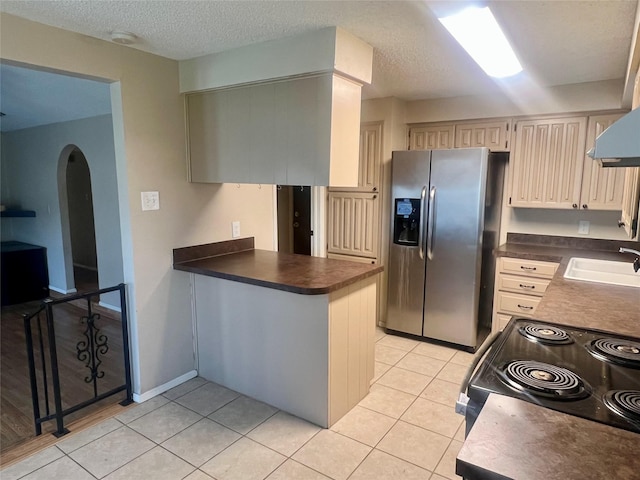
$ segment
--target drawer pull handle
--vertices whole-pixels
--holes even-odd
[[[517,306],[521,309],[526,310],[531,310],[535,307],[531,306],[527,306],[518,304]]]
[[[519,284],[519,287],[525,289],[535,289],[535,285],[531,285]]]
[[[523,270],[531,271],[535,271],[538,269],[535,267],[521,266],[519,267]]]

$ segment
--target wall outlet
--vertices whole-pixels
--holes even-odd
[[[159,210],[159,192],[155,191],[156,192],[141,192],[141,197],[142,209],[143,211],[152,210]]]
[[[578,233],[581,234],[585,235],[589,234],[590,225],[590,221],[579,221],[578,228]]]
[[[241,233],[240,232],[240,222],[238,221],[233,221],[232,224],[232,238],[236,238],[240,237]]]

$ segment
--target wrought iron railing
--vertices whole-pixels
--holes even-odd
[[[68,296],[58,299],[46,299],[37,311],[23,316],[26,340],[35,429],[36,435],[42,434],[42,424],[52,420],[56,420],[55,436],[59,437],[69,432],[64,425],[64,417],[90,405],[126,390],[126,398],[119,403],[126,406],[132,402],[132,398],[125,285],[120,285],[87,293]],[[117,354],[109,345],[110,338],[105,332],[105,323],[109,321],[112,330],[117,319],[103,319],[103,315],[97,312],[91,298],[118,291],[120,295],[120,312],[122,359],[110,358]],[[87,313],[79,316],[79,322],[68,320],[66,325],[65,346],[61,348],[64,358],[59,357],[59,348],[56,336],[56,327],[60,327],[54,316],[54,307],[63,305],[75,305],[69,309],[77,313]],[[79,396],[78,384],[72,382],[80,380],[72,374],[84,370],[81,381],[90,387],[91,397],[71,405],[63,405],[63,389],[77,389],[68,393],[67,398]],[[108,358],[110,367],[117,363],[117,369],[123,378],[113,372],[108,372],[110,387],[107,391],[101,391],[98,382],[105,379],[105,362]],[[68,337],[81,334],[80,339],[69,341]],[[60,359],[67,366],[61,374]],[[73,360],[82,364],[69,368]],[[67,311],[64,318],[74,318]],[[115,353],[110,357],[106,357],[110,352]],[[76,310],[80,302],[80,311]],[[81,306],[86,302],[86,309]]]

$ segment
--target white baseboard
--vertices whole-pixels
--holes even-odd
[[[107,309],[121,313],[121,308],[117,306],[112,305],[101,301],[99,301],[98,305]]]
[[[67,290],[58,288],[54,286],[50,285],[49,284],[49,289],[62,294],[68,294],[77,293],[77,290],[74,288]]]
[[[141,394],[133,393],[133,400],[137,403],[141,403],[165,392],[197,376],[197,370],[192,370],[166,383]]]

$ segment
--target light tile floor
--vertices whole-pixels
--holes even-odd
[[[76,480],[90,479],[219,480],[360,480],[375,479],[432,480],[455,479],[455,459],[464,439],[463,417],[453,413],[458,387],[472,358],[471,354],[444,347],[386,334],[378,328],[376,342],[376,364],[375,381],[368,396],[330,429],[323,429],[272,407],[202,379],[196,378],[87,430],[61,440],[55,445],[1,471],[0,479],[48,480],[53,479]]]

